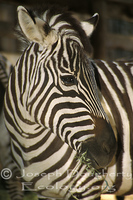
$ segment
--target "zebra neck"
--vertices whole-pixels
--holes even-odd
[[[98,91],[99,95],[102,106],[107,115],[113,130],[116,138],[117,140],[117,130],[115,120],[112,113],[110,108],[106,100],[101,93],[99,89]]]

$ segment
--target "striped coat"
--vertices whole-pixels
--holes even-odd
[[[104,109],[108,116],[116,136],[117,140],[117,150],[116,155],[113,160],[111,165],[108,169],[106,179],[108,181],[109,185],[113,187],[112,192],[118,195],[127,195],[133,193],[133,181],[132,183],[133,175],[133,60],[125,61],[111,61],[95,60],[94,62],[95,74],[101,100]]]

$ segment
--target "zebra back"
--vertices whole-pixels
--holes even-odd
[[[103,106],[110,120],[112,126],[116,135],[117,141],[117,151],[116,155],[113,160],[112,166],[108,168],[108,173],[106,178],[109,184],[114,186],[114,190],[113,192],[117,195],[121,195],[132,194],[133,192],[132,173],[133,175],[133,116],[133,60],[121,61],[111,61],[95,60],[94,63],[96,78],[97,84],[99,88],[100,92],[101,100]]]

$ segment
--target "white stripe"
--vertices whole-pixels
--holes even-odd
[[[109,91],[116,106],[120,112],[119,112],[121,119],[123,131],[124,134],[123,135],[124,146],[123,155],[123,162],[122,164],[123,168],[122,170],[125,175],[126,176],[128,176],[129,173],[132,173],[132,163],[130,155],[130,126],[128,117],[126,112],[120,102],[116,93],[109,82],[104,72],[99,68],[98,69],[98,70],[102,78],[106,84]],[[124,177],[123,176],[121,187],[120,186],[120,191],[124,191],[122,192],[124,193],[128,191],[129,191],[132,186],[132,180],[128,180],[128,177]],[[126,188],[125,189],[125,184],[128,187]]]
[[[123,69],[117,62],[112,62],[115,63],[121,74],[122,74],[125,81],[127,92],[130,102],[132,109],[133,112],[133,91],[132,86],[126,73]]]
[[[68,148],[68,145],[64,143],[64,144],[58,151],[54,153],[49,157],[45,160],[40,160],[40,162],[36,162],[32,164],[25,168],[25,172],[26,174],[31,173],[35,174],[37,173],[41,173],[48,169],[52,166],[57,163],[64,157],[66,152],[67,152]],[[44,179],[43,184],[46,185],[44,184],[48,185],[48,177],[46,176],[43,177],[45,178],[41,179],[41,176],[40,179],[37,183],[38,184],[42,182],[42,179],[43,181]],[[26,178],[25,180],[29,181],[34,177],[24,177]],[[71,163],[70,161],[71,159],[67,161],[65,165],[67,165]],[[74,150],[71,156],[72,157],[74,158],[75,154]],[[55,178],[55,176],[53,177],[51,177],[51,179],[49,181],[52,182],[53,178]],[[65,166],[63,167],[64,171],[61,173],[63,174],[65,170]],[[45,182],[46,178],[47,180],[47,182],[46,180]],[[56,179],[57,178],[59,177],[56,177]],[[74,152],[74,156],[73,154]],[[59,171],[60,173],[60,170]]]
[[[49,127],[49,121],[53,108],[60,103],[66,103],[67,105],[67,102],[76,103],[74,104],[81,102],[79,103],[84,103],[77,97],[74,98],[70,97],[65,97],[61,96],[63,97],[57,98],[52,100],[48,108],[47,112],[45,116],[45,123],[46,127]],[[60,115],[64,114],[67,113],[65,114],[75,113],[75,109],[69,109],[69,108],[63,111],[63,109],[57,111],[61,113]],[[88,112],[88,110],[84,108],[82,108],[83,113],[84,111]]]
[[[71,147],[71,143],[70,140],[73,135],[76,135],[74,134],[78,131],[82,131],[85,130],[85,131],[89,130],[89,131],[94,129],[94,124],[91,125],[86,126],[78,127],[80,126],[75,127],[71,128],[73,127],[69,128],[68,126],[64,131],[65,132],[63,136],[64,136],[63,139],[64,140],[65,140],[65,136],[67,131],[71,130],[70,134],[68,136],[68,142]],[[95,134],[88,134],[87,137],[88,135],[87,139],[88,139],[95,136]],[[77,141],[80,141],[80,139],[78,140],[77,138]]]
[[[50,19],[49,26],[52,26],[55,22],[58,17],[62,15],[60,14],[56,14],[58,15],[55,15]],[[45,17],[45,16],[44,15],[44,17]]]
[[[80,116],[80,115],[77,117],[64,118],[59,125],[58,130],[59,128],[59,134],[61,134],[61,130],[64,124],[79,122],[86,120],[90,121],[90,119],[94,127],[94,123],[93,120],[90,115]],[[77,114],[84,111],[83,108],[79,108],[77,109],[61,109],[62,112],[60,112],[60,109],[56,114],[53,121],[54,128],[54,132],[56,132],[56,128],[58,127],[56,127],[57,121],[60,117],[61,115],[62,117],[62,114],[66,113],[71,114],[69,113],[73,114]],[[80,128],[77,128],[77,132],[79,129]],[[68,127],[68,128],[72,129],[69,127]]]
[[[101,62],[103,62],[106,67],[106,69],[110,72],[114,79],[116,83],[118,88],[119,88],[122,93],[125,93],[125,90],[121,84],[118,78],[110,67],[107,63],[106,61],[101,60]],[[117,65],[117,63],[113,62],[113,63]]]
[[[55,134],[51,133],[49,137],[45,143],[43,144],[38,148],[29,152],[24,152],[23,150],[16,141],[13,141],[13,142],[18,149],[22,152],[22,158],[26,161],[28,162],[29,160],[38,156],[51,145],[51,144],[57,136]],[[26,145],[27,143],[30,147],[32,145],[28,144],[30,143],[30,140],[27,141],[27,139],[24,140],[23,137],[22,139],[25,143],[26,144],[22,146],[24,147],[28,145]],[[39,138],[35,138],[33,139],[37,142],[35,143],[39,142],[38,139]],[[44,134],[41,135],[44,137]],[[22,144],[22,141],[21,142]]]
[[[131,71],[132,76],[133,74],[133,67],[131,67],[130,69]]]

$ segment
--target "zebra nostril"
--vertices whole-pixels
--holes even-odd
[[[102,146],[102,148],[104,151],[105,152],[108,154],[110,154],[110,150],[109,146],[105,143],[103,143]]]

